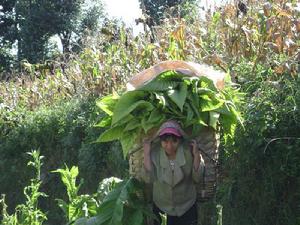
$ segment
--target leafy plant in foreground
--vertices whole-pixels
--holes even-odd
[[[123,181],[114,177],[106,178],[100,182],[97,192],[91,195],[86,194],[84,195],[78,195],[78,192],[82,183],[82,180],[79,185],[76,185],[76,180],[79,173],[78,167],[73,166],[70,170],[66,165],[66,169],[59,169],[53,172],[60,173],[63,182],[66,187],[69,200],[68,203],[58,198],[58,203],[64,212],[68,224],[72,224],[81,225],[85,224],[94,225],[109,225],[107,224],[116,225],[132,225],[136,224],[142,225],[144,220],[144,215],[151,215],[151,214],[143,198],[143,188],[141,183],[132,178]]]
[[[98,203],[96,199],[92,196],[88,195],[78,195],[78,192],[83,182],[82,179],[79,185],[76,185],[76,179],[79,173],[78,167],[73,166],[70,170],[66,165],[66,169],[58,169],[52,172],[60,173],[62,181],[66,187],[67,191],[68,199],[68,203],[61,199],[57,199],[59,207],[62,209],[68,222],[68,223],[72,223],[77,219],[81,217],[95,215],[96,213],[96,208],[98,207]]]
[[[100,205],[97,209],[97,215],[93,217],[89,218],[82,218],[76,221],[74,225],[86,225],[84,224],[93,225],[143,225],[144,223],[145,216],[151,216],[152,214],[143,197],[143,187],[142,183],[133,178],[129,178],[128,180],[119,181],[115,182],[111,191],[107,192]],[[99,190],[107,190],[107,188],[101,188],[101,186],[107,186],[107,182],[111,181],[111,179],[104,179],[100,185]],[[101,192],[99,194],[103,194],[106,192]]]
[[[39,191],[41,184],[40,171],[42,164],[41,159],[42,161],[43,156],[40,156],[40,152],[35,150],[29,153],[33,160],[28,162],[27,166],[33,166],[35,170],[35,177],[31,180],[31,184],[24,188],[24,192],[26,199],[26,203],[18,205],[15,210],[15,213],[11,215],[8,214],[6,210],[7,207],[5,203],[5,197],[3,196],[1,200],[3,207],[3,219],[1,224],[6,225],[41,225],[47,219],[46,214],[41,211],[38,207],[38,201],[39,197],[48,197],[45,193]]]

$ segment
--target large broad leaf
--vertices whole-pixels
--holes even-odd
[[[225,102],[221,100],[216,98],[215,96],[212,96],[208,94],[202,94],[201,96],[200,94],[201,100],[200,104],[201,106],[201,111],[205,112],[206,111],[212,111],[217,109],[221,107],[224,103]]]
[[[110,126],[112,121],[112,117],[110,116],[106,116],[104,117],[103,117],[101,121],[97,124],[96,123],[95,127],[106,127]]]
[[[221,127],[224,133],[224,136],[225,142],[229,139],[227,138],[232,138],[235,132],[236,126],[236,119],[235,117],[231,115],[221,114],[219,121],[220,121]]]
[[[209,112],[201,112],[199,113],[198,122],[199,124],[204,126],[208,126],[209,122]]]
[[[215,130],[217,129],[217,125],[220,115],[220,113],[211,111],[209,113],[209,126],[215,129]]]
[[[144,225],[143,212],[143,211],[139,209],[135,209],[131,214],[131,216],[127,218],[126,219],[126,224],[129,225]]]
[[[138,88],[137,90],[148,91],[154,92],[159,91],[166,91],[174,88],[178,86],[178,82],[176,81],[163,80],[159,79],[155,79],[147,83],[143,86]]]
[[[145,92],[139,91],[132,91],[126,93],[120,98],[115,107],[113,113],[112,125],[116,124],[118,122],[138,107],[144,108],[149,111],[153,108],[152,104],[144,100],[143,100],[146,96]]]
[[[124,213],[123,215],[125,205],[126,205],[129,200],[129,193],[132,192],[133,188],[132,179],[127,180],[129,181],[124,181],[117,184],[115,188],[110,192],[108,194],[105,198],[103,203],[99,206],[98,211],[98,215],[89,219],[82,219],[79,220],[74,224],[79,225],[87,224],[92,225],[122,225],[123,223]],[[132,215],[128,215],[126,216],[130,216]]]
[[[122,189],[121,187],[120,193],[115,203],[115,206],[113,212],[112,218],[110,224],[111,225],[122,225],[123,212],[126,201],[128,201],[129,197],[129,191],[131,185],[131,180],[129,180],[125,185]]]
[[[109,142],[115,140],[120,139],[124,132],[124,126],[115,126],[117,127],[113,127],[103,132],[97,140],[96,142]]]
[[[226,103],[229,107],[230,110],[232,114],[235,118],[236,121],[240,121],[239,122],[243,127],[243,123],[242,118],[240,114],[233,103],[231,101],[230,103]]]
[[[105,112],[109,115],[112,116],[114,108],[116,104],[118,99],[119,99],[119,96],[115,95],[109,95],[107,96],[106,96],[102,98],[101,99],[96,101],[96,105]]]
[[[193,111],[193,113],[197,116],[199,116],[200,106],[200,99],[198,94],[193,92],[192,93],[188,93],[186,102],[188,103],[190,107]]]
[[[97,197],[98,201],[103,202],[107,195],[114,189],[115,189],[118,183],[122,182],[122,180],[116,177],[110,177],[102,180],[99,184],[97,191]]]
[[[124,132],[134,130],[140,127],[141,127],[140,119],[136,118],[138,117],[133,117],[126,125],[125,130],[124,128]]]
[[[181,73],[177,72],[173,70],[169,70],[167,71],[166,71],[160,74],[158,77],[159,78],[163,80],[179,81],[180,82],[182,81],[184,77],[188,77],[187,76]]]
[[[113,210],[112,210],[115,206],[115,201],[108,201],[103,203],[102,203],[98,209],[98,215],[90,218],[81,218],[75,221],[74,225],[104,225],[111,224],[109,223],[113,215]]]
[[[224,104],[219,108],[213,111],[219,112],[220,114],[224,114],[230,116],[231,114],[230,108],[227,106],[226,101],[225,104]]]
[[[188,122],[189,124],[189,120],[190,121],[192,120],[195,114],[194,113],[192,108],[188,102],[185,104],[186,112],[186,126],[189,126]]]
[[[147,122],[155,124],[156,123],[161,120],[161,119],[163,116],[163,115],[160,110],[156,109],[154,109],[150,114],[150,115]]]
[[[213,91],[218,92],[218,91],[212,80],[206,77],[202,76],[203,77],[199,77],[200,82],[198,82],[198,87],[201,88],[207,88]]]
[[[183,109],[183,106],[186,100],[187,94],[187,85],[185,83],[181,83],[178,88],[179,89],[173,89],[168,91],[168,94],[171,100],[176,103],[176,104],[179,108],[182,113]]]
[[[138,135],[141,135],[140,131],[142,130],[138,129],[133,131],[123,132],[122,138],[121,136],[120,140],[123,152],[124,157],[126,157],[130,151],[136,143],[136,138],[137,140]]]
[[[146,133],[151,129],[154,127],[159,127],[164,119],[165,119],[165,115],[159,110],[158,109],[154,109],[150,114],[148,117],[144,117],[141,119],[141,123],[142,127],[143,128],[145,133]]]
[[[98,210],[98,214],[93,220],[94,223],[91,222],[93,221],[90,221],[89,225],[96,225],[109,224],[110,221],[113,215],[113,210],[115,206],[115,201],[106,201],[101,204]]]

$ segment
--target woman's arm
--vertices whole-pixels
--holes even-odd
[[[150,152],[151,154],[151,142],[148,140],[144,140],[143,143],[144,159],[144,167],[147,172],[153,171],[152,170],[152,166]]]
[[[201,160],[202,162],[203,160],[201,153],[198,150],[198,148],[196,140],[192,140],[191,143],[192,148],[193,160],[193,167],[195,171],[198,171],[200,164]]]
[[[198,148],[196,140],[192,140],[191,143],[192,148],[193,162],[193,166],[192,175],[194,182],[198,183],[203,179],[204,173],[204,166],[205,168],[204,160]]]

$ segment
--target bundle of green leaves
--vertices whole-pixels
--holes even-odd
[[[150,130],[157,129],[163,122],[171,119],[179,122],[186,131],[192,136],[196,136],[203,127],[211,127],[217,131],[221,128],[223,134],[227,137],[232,137],[237,123],[242,121],[240,115],[237,109],[237,105],[240,101],[241,95],[238,90],[232,86],[230,82],[227,82],[223,90],[219,90],[211,79],[205,77],[187,76],[174,71],[167,71],[159,75],[154,79],[148,82],[132,91],[127,91],[120,95],[114,94],[104,97],[97,101],[97,105],[107,114],[100,122],[97,126],[110,128],[100,135],[98,141],[103,142],[107,142],[115,140],[120,140],[125,157],[141,139],[149,134]]]

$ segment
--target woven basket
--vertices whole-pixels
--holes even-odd
[[[216,192],[216,186],[218,175],[218,157],[219,137],[217,132],[211,128],[208,127],[201,130],[201,131],[196,138],[199,148],[200,149],[205,162],[205,172],[203,181],[197,185],[197,199],[199,202],[203,202],[212,198]],[[177,61],[164,61],[132,77],[130,81],[127,84],[127,90],[133,90],[138,87],[142,86],[146,83],[150,81],[163,72],[170,70],[174,70],[188,76],[204,76],[210,78],[218,89],[224,89],[224,80],[225,74],[217,71],[205,65],[196,64],[191,62],[180,61],[176,60]],[[130,154],[129,161],[129,169],[130,175],[140,180],[144,180],[143,173],[143,153],[141,141],[136,144]],[[151,130],[152,134],[156,132],[155,130]],[[187,135],[190,132],[186,131]]]

